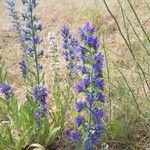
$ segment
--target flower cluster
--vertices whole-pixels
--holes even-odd
[[[42,69],[43,68],[41,64],[39,62],[39,58],[40,58],[44,55],[44,51],[40,49],[38,45],[43,41],[42,37],[38,35],[38,32],[43,30],[43,25],[39,23],[39,22],[35,14],[34,15],[34,10],[38,3],[37,4],[37,0],[22,0],[23,5],[27,8],[26,9],[22,14],[23,22],[24,24],[22,28],[22,32],[21,41],[25,43],[24,53],[25,53],[28,63],[31,59],[33,61],[34,59],[35,65],[34,64],[36,71],[34,74],[36,75],[37,83],[37,85],[40,84],[40,69]],[[26,66],[25,68],[24,64],[26,63],[22,64],[24,65],[20,64],[20,65],[24,67],[21,67],[21,69],[24,76]],[[23,70],[22,68],[24,68],[24,72]]]
[[[93,148],[94,143],[98,142],[100,139],[102,132],[103,126],[102,122],[102,118],[104,114],[103,109],[99,108],[100,104],[99,102],[104,102],[105,97],[103,94],[104,82],[102,74],[103,68],[104,57],[101,52],[97,52],[100,46],[100,44],[97,38],[94,34],[96,31],[94,27],[93,27],[91,23],[88,22],[84,24],[82,28],[79,28],[79,32],[81,40],[83,44],[83,45],[79,44],[77,48],[77,51],[79,54],[81,62],[79,67],[78,67],[81,73],[82,77],[82,79],[75,87],[76,92],[84,94],[85,98],[85,100],[80,101],[76,102],[75,107],[79,114],[75,119],[75,124],[81,129],[78,131],[73,131],[70,133],[71,139],[76,140],[74,141],[81,139],[79,140],[85,141],[83,144],[85,150],[92,150]]]
[[[13,98],[14,95],[10,85],[8,84],[3,83],[1,84],[0,85],[0,92],[5,95],[5,99],[8,100],[12,98]]]
[[[28,72],[28,67],[25,61],[26,60],[22,60],[19,62],[21,73],[22,71],[22,76],[25,77],[26,77],[26,76]]]
[[[40,72],[39,70],[43,68],[41,64],[39,64],[38,59],[42,57],[44,53],[44,51],[38,48],[38,45],[43,41],[42,37],[37,34],[38,31],[42,31],[43,29],[43,25],[39,23],[39,22],[35,14],[34,15],[34,10],[35,8],[38,4],[37,0],[22,0],[22,4],[25,6],[26,10],[20,15],[16,9],[15,1],[13,0],[7,0],[7,7],[9,11],[9,15],[11,16],[12,20],[12,22],[16,30],[20,40],[22,49],[23,49],[23,60],[21,60],[20,66],[23,77],[26,77],[27,73],[27,69],[24,69],[28,67],[28,71],[29,73],[30,69],[28,65],[30,63],[30,59],[32,62],[34,59],[35,63],[35,66],[36,72],[35,74],[35,70],[33,74],[37,77],[35,77],[38,81],[37,80],[37,85],[40,84]],[[19,20],[22,18],[19,16],[22,16],[23,21]],[[32,70],[31,72],[33,72]]]
[[[19,15],[17,10],[16,12],[15,1],[13,0],[6,0],[7,6],[7,8],[9,12],[9,16],[11,16],[12,20],[11,20],[15,28],[17,33],[19,36],[20,38],[21,36],[21,29],[20,20],[18,19],[20,19]]]
[[[51,65],[52,70],[53,72],[52,71],[54,78],[54,80],[57,80],[58,79],[60,75],[59,74],[60,65],[59,56],[59,52],[57,44],[57,42],[53,33],[49,32],[48,36],[48,40],[50,45],[50,51],[52,60]]]
[[[33,11],[37,4],[32,0],[33,1],[28,0],[27,1],[23,1],[23,3],[27,8],[28,9],[24,12],[22,14],[23,22],[24,20],[25,24],[23,28],[23,34],[21,38],[21,40],[25,42],[26,43],[26,47],[25,52],[31,56],[32,57],[37,57],[33,54],[35,54],[35,51],[38,58],[39,57],[42,55],[43,55],[43,51],[37,49],[37,45],[41,43],[43,40],[41,36],[37,35],[37,31],[42,31],[43,29],[43,25],[39,23],[37,18],[36,15],[33,14]]]
[[[68,75],[72,78],[74,78],[76,75],[76,64],[75,66],[76,62],[75,64],[76,60],[76,48],[78,44],[78,42],[73,36],[70,32],[69,29],[69,27],[64,25],[61,29],[61,34],[63,38],[63,48],[65,49],[64,54],[65,59],[67,62],[67,67],[69,71]]]
[[[40,119],[44,117],[46,117],[46,110],[47,112],[46,106],[46,102],[47,92],[46,88],[40,85],[37,86],[32,88],[32,93],[34,97],[34,98],[40,105],[40,107],[35,109],[34,114],[34,116],[36,120]]]

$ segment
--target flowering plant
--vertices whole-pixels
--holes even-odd
[[[7,110],[7,116],[8,116],[7,120],[10,125],[4,129],[4,125],[0,126],[0,133],[2,133],[1,142],[0,144],[3,145],[3,149],[7,149],[9,148],[19,150],[27,146],[32,142],[35,142],[41,144],[46,147],[56,138],[61,128],[65,124],[56,124],[55,120],[52,119],[53,114],[47,110],[47,103],[46,101],[48,94],[46,86],[44,84],[44,73],[43,67],[39,60],[44,56],[44,51],[40,49],[40,43],[44,40],[38,34],[38,32],[43,30],[43,25],[40,24],[34,11],[34,10],[38,4],[37,0],[22,0],[22,3],[25,9],[23,13],[19,13],[16,9],[14,0],[7,0],[7,2],[9,13],[12,19],[12,22],[16,30],[21,44],[21,48],[23,51],[22,59],[19,63],[21,72],[24,79],[27,91],[26,96],[26,101],[22,104],[18,103],[15,95],[12,90],[12,85],[6,84],[4,80],[0,85],[0,93],[3,95],[0,99],[4,104],[4,106]],[[7,140],[10,141],[10,144],[6,143]],[[5,132],[3,134],[3,128]]]
[[[78,46],[76,50],[79,56],[80,62],[80,64],[78,68],[81,73],[82,79],[75,87],[76,92],[84,94],[85,100],[81,100],[77,102],[76,101],[75,107],[79,114],[75,119],[75,124],[80,128],[74,131],[71,131],[70,135],[71,139],[77,142],[78,144],[83,145],[83,149],[86,150],[92,150],[94,146],[94,144],[100,141],[101,133],[102,135],[103,127],[102,118],[104,114],[103,110],[100,107],[101,103],[103,103],[105,98],[103,94],[104,84],[104,80],[102,75],[103,67],[104,57],[102,53],[97,51],[99,50],[100,44],[97,38],[97,37],[94,36],[95,30],[91,23],[88,22],[84,24],[82,28],[79,28],[79,31],[81,43]]]
[[[4,103],[6,107],[8,115],[7,121],[11,124],[4,130],[9,134],[1,136],[4,140],[0,144],[3,144],[3,149],[10,148],[14,148],[18,150],[26,146],[28,147],[29,143],[34,142],[41,144],[46,147],[58,136],[65,126],[65,119],[67,110],[71,108],[73,102],[75,103],[75,107],[79,115],[75,119],[75,123],[77,126],[77,130],[71,131],[70,134],[71,139],[75,141],[80,145],[82,144],[81,149],[88,150],[93,150],[95,143],[99,143],[103,128],[102,118],[104,113],[100,106],[102,101],[103,104],[105,98],[103,94],[104,82],[102,74],[104,57],[102,53],[98,51],[100,44],[97,37],[94,36],[96,31],[90,22],[85,23],[83,27],[79,29],[80,41],[77,40],[70,31],[68,26],[63,26],[61,29],[61,35],[63,39],[63,46],[64,50],[63,54],[67,64],[67,79],[65,80],[65,85],[63,90],[61,89],[62,79],[59,74],[59,69],[60,65],[58,56],[59,51],[54,37],[50,33],[49,37],[50,47],[51,45],[52,61],[53,80],[51,93],[53,100],[53,104],[56,109],[48,109],[47,101],[48,97],[48,90],[45,85],[44,70],[40,60],[44,56],[44,51],[40,49],[40,45],[43,39],[38,33],[43,30],[43,25],[39,23],[39,21],[34,11],[38,4],[37,0],[22,0],[22,3],[25,9],[22,13],[16,12],[15,1],[13,0],[7,0],[8,8],[11,18],[18,35],[23,53],[21,61],[19,62],[21,73],[27,88],[26,95],[26,100],[23,105],[18,103],[11,85],[7,84],[3,81],[0,85],[0,92],[4,95],[0,98]],[[73,91],[73,84],[77,81],[77,77],[81,77],[81,80],[75,86],[75,91]],[[11,142],[10,146],[4,144],[8,138]],[[85,99],[76,101],[80,96]],[[75,92],[79,93],[77,97],[75,95]],[[2,130],[0,126],[0,133]]]

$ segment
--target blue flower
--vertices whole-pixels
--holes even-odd
[[[97,63],[92,65],[94,66],[93,67],[94,69],[97,73],[98,74],[100,74],[101,73],[103,68],[103,64]]]
[[[28,72],[28,68],[26,63],[25,60],[21,60],[19,63],[22,74],[23,77],[27,77],[26,76]]]
[[[14,94],[12,91],[11,86],[8,84],[3,83],[1,84],[0,85],[0,92],[6,96],[4,97],[8,100],[12,98],[13,98]]]
[[[87,70],[86,66],[82,65],[84,66],[80,66],[78,67],[79,71],[82,71],[80,72],[85,73]]]
[[[96,30],[94,26],[93,26],[91,22],[86,22],[83,26],[83,28],[82,29],[86,32],[90,34],[94,34],[92,33],[96,32]]]
[[[104,59],[104,55],[100,52],[96,54],[94,58],[94,61],[98,63],[102,63],[103,64]]]
[[[86,100],[90,105],[94,103],[96,100],[94,97],[94,95],[92,95],[91,93],[86,96]]]
[[[26,22],[26,28],[31,28],[31,23],[30,22]]]
[[[93,146],[92,142],[90,138],[88,138],[85,142],[84,150],[93,150]]]
[[[17,33],[20,39],[21,36],[21,28],[20,19],[19,21],[20,17],[18,11],[16,11],[16,7],[15,0],[6,0],[7,6],[7,8],[9,12],[9,16],[11,17],[11,21],[16,30]]]
[[[37,108],[34,110],[34,117],[36,120],[42,118],[46,117],[46,113],[47,109],[45,105],[44,106]]]
[[[68,70],[70,68],[73,68],[75,66],[73,62],[70,62],[67,66]]]
[[[78,53],[78,57],[80,60],[78,69],[84,74],[81,75],[83,75],[82,79],[75,86],[75,90],[83,95],[80,95],[85,98],[85,101],[76,102],[75,107],[79,114],[75,119],[75,122],[82,132],[81,136],[84,140],[85,136],[87,138],[83,141],[80,142],[84,145],[84,150],[93,150],[93,144],[99,142],[101,136],[101,132],[103,129],[102,116],[103,118],[104,112],[98,107],[100,106],[99,102],[104,102],[105,97],[103,94],[104,84],[104,80],[102,75],[103,67],[104,57],[101,52],[98,52],[98,48],[100,47],[100,44],[98,39],[94,34],[96,30],[95,29],[92,25],[92,24],[88,22],[84,24],[82,28],[79,28],[79,32],[82,44],[82,46],[79,42],[77,49],[76,47],[76,52]],[[84,123],[83,125],[83,121],[84,119]],[[86,119],[89,118],[91,119]]]
[[[83,26],[82,28],[79,28],[79,32],[81,39],[82,40],[86,41],[88,36],[90,36],[96,31],[95,28],[96,27],[92,27],[94,26],[89,22],[86,22]]]
[[[46,106],[46,102],[47,92],[46,88],[41,85],[39,85],[32,88],[32,93],[36,101],[39,102],[40,106],[40,107],[35,109],[34,112],[34,116],[37,121],[38,124],[40,124],[39,120],[38,122],[38,119],[46,117],[47,108]]]
[[[92,143],[98,143],[100,141],[101,133],[99,129],[99,131],[95,129],[93,134],[91,135],[90,139]]]
[[[97,120],[102,118],[104,114],[103,110],[101,109],[95,108],[92,110],[92,114]]]
[[[44,28],[42,24],[38,23],[35,25],[36,30],[38,30],[42,31]]]
[[[35,119],[39,119],[41,117],[40,112],[41,114],[41,109],[40,108],[36,108],[34,111],[34,117]]]
[[[104,85],[104,79],[100,78],[97,78],[94,82],[96,86],[100,88],[101,89],[103,89]]]
[[[78,101],[80,102],[76,102],[75,107],[78,112],[80,112],[82,108],[83,109],[86,105],[86,102],[84,101]]]
[[[39,101],[42,105],[46,105],[46,102],[47,92],[46,88],[40,85],[36,86],[32,88],[32,93],[35,99],[35,100]]]
[[[88,38],[87,36],[86,42],[91,45],[94,45],[95,43],[95,41],[97,41],[95,37],[91,36],[89,36]]]
[[[37,53],[38,57],[42,57],[44,55],[44,51],[42,50],[38,50]]]
[[[103,102],[104,102],[105,98],[104,94],[102,92],[98,92],[96,96],[98,100],[98,101]]]
[[[24,26],[23,31],[25,34],[30,34],[31,32],[30,28],[25,27]],[[23,38],[22,40],[24,40]],[[26,38],[25,40],[27,40]]]
[[[28,10],[32,12],[33,10],[33,5],[32,4],[28,4]]]
[[[77,140],[79,139],[80,135],[81,134],[77,131],[71,131],[70,133],[70,137],[71,139],[76,141]]]
[[[29,47],[26,47],[25,49],[25,53],[28,54],[30,54],[34,51],[33,48]]]
[[[87,37],[86,42],[88,44],[94,48],[94,49],[98,49],[100,45],[98,40],[97,37],[95,37],[89,36],[91,37]]]
[[[86,50],[85,49],[82,45],[78,45],[76,48],[76,52],[78,52],[82,53]]]
[[[103,57],[102,53],[97,53],[94,58],[94,62],[93,66],[94,70],[98,73],[96,74],[101,74],[101,73],[103,69],[104,55]]]
[[[47,109],[45,105],[40,106],[42,107],[36,108],[35,107],[34,113],[34,117],[36,121],[36,123],[39,127],[40,126],[42,122],[41,123],[41,119],[46,117],[46,113]]]
[[[88,59],[88,54],[83,54],[82,56],[81,54],[80,60],[84,62],[86,62]]]
[[[22,17],[24,20],[28,19],[29,15],[26,13],[22,13]]]
[[[21,37],[22,42],[23,41],[27,41],[31,39],[27,36],[25,35],[24,35],[22,36]]]
[[[67,38],[68,37],[70,33],[69,32],[69,27],[65,25],[63,27],[62,25],[61,31],[61,35],[65,38]]]
[[[41,43],[43,41],[42,37],[35,35],[33,39],[33,41],[37,44]]]
[[[90,81],[90,77],[88,76],[87,76],[82,80],[81,79],[80,83],[76,84],[75,89],[78,93],[79,92],[83,91],[85,87],[87,87]]]
[[[83,81],[79,82],[81,83],[76,84],[75,89],[78,93],[79,92],[83,91],[83,90],[85,87],[85,85]]]
[[[77,56],[76,58],[76,53],[75,53],[77,45],[78,45],[78,41],[74,38],[72,34],[71,34],[68,26],[64,25],[61,29],[61,34],[63,38],[63,43],[64,53],[63,51],[64,57],[67,63],[68,73],[68,74],[70,78],[74,78],[76,75],[76,66],[75,64],[76,60]]]
[[[77,126],[80,126],[84,119],[82,116],[78,116],[75,118],[75,122]]]
[[[30,66],[30,71],[36,76],[35,80],[36,79],[35,85],[40,84],[42,81],[43,83],[43,77],[42,80],[40,80],[40,76],[42,76],[40,71],[38,70],[42,68],[42,65],[40,65],[39,58],[43,57],[44,53],[44,51],[43,50],[39,50],[38,46],[43,40],[43,38],[37,34],[37,33],[43,29],[43,25],[40,23],[39,22],[37,17],[35,13],[34,14],[34,10],[37,5],[37,0],[22,0],[23,5],[26,7],[26,10],[22,13],[23,23],[25,26],[21,28],[21,38],[20,38],[24,46],[23,48],[24,52],[23,57],[26,62],[33,62],[29,65],[33,66],[31,68]],[[23,63],[19,64],[22,65],[22,64]],[[32,68],[34,69],[32,70],[31,70]],[[28,81],[28,78],[27,79]]]

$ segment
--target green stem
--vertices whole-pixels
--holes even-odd
[[[30,15],[31,19],[30,17],[31,21],[31,25],[32,35],[33,46],[35,58],[34,57],[36,67],[37,77],[37,85],[41,84],[40,83],[40,75],[39,71],[38,62],[37,49],[35,41],[34,43],[34,38],[35,34],[34,27],[33,14],[32,10],[30,11]],[[30,5],[32,5],[32,4],[31,0],[30,1]]]
[[[111,82],[110,79],[110,75],[109,64],[107,51],[105,47],[105,45],[103,45],[104,47],[105,58],[107,59],[105,59],[106,61],[107,74],[108,78],[108,97],[109,101],[110,113],[110,124],[112,120],[112,105],[111,96],[110,83]],[[104,44],[104,39],[103,42]]]
[[[147,79],[145,75],[145,71],[144,73],[143,69],[137,60],[134,53],[133,52],[132,47],[131,49],[130,45],[122,32],[122,31],[118,22],[116,18],[113,14],[108,6],[108,5],[105,0],[103,0],[104,3],[107,9],[107,10],[110,14],[114,20],[122,37],[126,44],[131,54],[134,61],[135,61],[136,65],[141,71],[141,73],[142,73],[147,86],[150,91],[150,86]]]
[[[145,30],[143,27],[143,26],[134,8],[130,1],[131,0],[127,0],[136,18],[140,26],[146,37],[150,44],[150,39]]]

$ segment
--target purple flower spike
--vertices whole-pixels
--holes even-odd
[[[98,52],[99,46],[100,48],[100,43],[97,37],[94,35],[96,31],[92,24],[88,22],[87,22],[80,28],[79,29],[80,38],[82,43],[83,44],[79,43],[76,49],[76,51],[79,61],[80,61],[78,66],[77,64],[79,70],[82,74],[82,79],[76,84],[75,89],[78,93],[81,93],[81,97],[84,97],[85,99],[84,101],[80,101],[75,104],[75,107],[79,114],[75,119],[75,123],[79,129],[79,130],[83,133],[79,136],[84,140],[80,142],[84,145],[83,149],[86,150],[93,150],[94,146],[94,144],[100,141],[101,135],[103,129],[103,125],[102,118],[104,114],[103,110],[99,108],[100,106],[100,102],[104,103],[103,102],[105,101],[105,97],[103,93],[104,86],[103,71],[104,55],[100,52]],[[74,133],[73,135],[74,138],[71,137],[71,139],[75,140]]]
[[[96,100],[92,94],[88,94],[86,98],[86,100],[90,105],[94,103]]]
[[[92,33],[96,32],[96,30],[94,26],[91,24],[93,23],[87,22],[83,25],[83,28],[82,28],[84,31],[92,34]]]
[[[35,35],[33,39],[33,41],[37,44],[41,43],[43,41],[42,37]]]
[[[69,32],[69,27],[65,25],[61,28],[61,35],[66,38],[67,37],[68,37],[70,33],[69,34],[70,30]]]
[[[76,63],[75,65],[77,58],[75,51],[76,53],[76,47],[77,49],[78,42],[73,36],[70,32],[69,27],[65,25],[61,28],[61,33],[63,40],[63,44],[64,52],[63,52],[65,60],[66,60],[67,64],[68,74],[71,79],[74,79],[76,75]]]
[[[70,134],[70,138],[75,141],[79,139],[80,135],[81,134],[77,131],[71,131]]]
[[[78,45],[76,49],[76,52],[80,52],[80,53],[84,52],[85,48],[83,46],[79,45]]]
[[[78,112],[79,112],[86,106],[86,102],[84,101],[78,101],[80,102],[76,102],[75,107]]]
[[[22,76],[25,77],[26,77],[26,76],[28,72],[28,68],[26,62],[23,60],[22,59],[19,63],[21,72],[22,72]]]
[[[102,92],[98,92],[97,95],[97,97],[98,101],[103,102],[101,103],[105,102],[105,97],[103,93]]]
[[[80,66],[78,67],[79,71],[82,71],[80,72],[85,73],[87,70],[86,66]]]
[[[103,54],[99,52],[99,53],[96,54],[94,58],[94,61],[98,63],[103,63],[104,61],[104,55]]]
[[[42,24],[38,23],[35,25],[35,27],[36,29],[42,31],[44,28]]]
[[[46,88],[40,85],[36,86],[32,88],[32,93],[34,98],[38,103],[39,101],[40,107],[35,109],[34,114],[34,116],[36,120],[42,118],[46,117],[46,113],[47,111],[46,102],[47,92]],[[39,124],[38,120],[37,123]]]
[[[8,84],[3,83],[1,84],[0,85],[0,92],[6,96],[4,97],[8,100],[12,98],[13,98],[14,94],[13,93],[10,85]]]
[[[75,122],[77,126],[80,126],[82,123],[84,119],[82,116],[78,116],[75,118]]]
[[[42,105],[45,105],[46,103],[47,92],[46,88],[40,85],[37,86],[32,88],[32,92],[35,99],[36,100],[42,103]]]
[[[104,79],[99,78],[101,79],[97,78],[94,82],[95,82],[95,84],[98,88],[103,89],[104,85]]]
[[[83,80],[79,81],[81,82],[79,83],[75,86],[75,90],[78,92],[79,92],[83,91],[85,87],[87,87],[90,81],[90,77],[88,76],[86,76]]]

